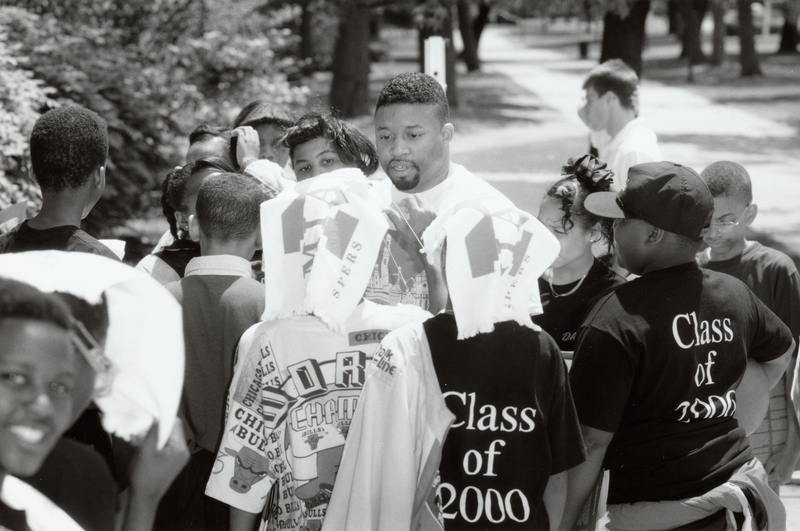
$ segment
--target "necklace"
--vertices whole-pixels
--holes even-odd
[[[548,280],[550,291],[554,298],[565,297],[574,294],[580,287],[588,274],[588,272],[582,276],[576,285],[572,289],[565,293],[560,294],[556,293],[552,280],[553,278],[553,272],[551,267],[550,274]]]

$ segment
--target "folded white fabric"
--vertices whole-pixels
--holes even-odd
[[[156,281],[148,275],[124,264],[101,256],[84,253],[53,251],[33,251],[0,255],[0,276],[26,282],[45,292],[64,292],[83,299],[92,304],[99,304],[105,294],[109,316],[109,324],[104,352],[112,366],[113,378],[106,392],[92,397],[102,413],[102,422],[105,429],[126,440],[145,435],[154,420],[159,422],[159,448],[163,447],[170,435],[177,413],[183,382],[185,357],[181,308],[175,299]]]
[[[445,242],[444,271],[458,329],[458,340],[494,330],[494,323],[511,320],[537,330],[530,317],[531,300],[538,305],[539,301],[537,278],[552,264],[559,252],[559,244],[555,237],[533,216],[494,197],[481,200],[464,202],[439,215],[423,234],[424,248],[429,260],[434,264],[442,265],[442,248]]]
[[[82,527],[78,524],[64,511],[43,494],[28,484],[13,476],[5,475],[0,481],[0,501],[15,510],[25,512],[26,522],[31,531],[83,531]],[[5,527],[0,526],[5,531]]]
[[[374,268],[388,224],[379,207],[372,202],[368,182],[359,170],[348,168],[321,175],[301,182],[261,205],[261,216],[266,300],[264,320],[314,314],[336,332],[343,333],[348,318],[362,297]]]

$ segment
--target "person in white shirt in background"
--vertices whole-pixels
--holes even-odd
[[[589,74],[583,85],[584,93],[584,100],[578,111],[578,115],[591,131],[591,142],[598,150],[598,157],[609,165],[609,169],[614,172],[616,189],[623,189],[630,167],[637,164],[662,160],[656,134],[646,125],[643,118],[639,117],[639,79],[635,71],[619,59],[612,59],[597,66]]]

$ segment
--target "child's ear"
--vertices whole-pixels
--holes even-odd
[[[190,215],[188,219],[188,227],[189,235],[191,240],[196,242],[200,242],[200,232],[199,221],[195,215]]]
[[[100,166],[93,177],[93,184],[95,188],[100,190],[104,190],[106,182],[106,166]]]
[[[184,213],[179,211],[175,211],[175,216],[176,222],[179,228],[183,230],[188,232],[189,224],[189,216]]]
[[[651,229],[646,238],[645,243],[648,244],[655,244],[660,242],[664,238],[665,232],[664,230],[654,226],[651,226]]]
[[[752,224],[756,217],[758,212],[758,205],[753,203],[747,207],[748,212],[745,216],[745,224],[748,226]]]

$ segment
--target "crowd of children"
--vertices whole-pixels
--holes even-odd
[[[715,162],[700,173],[670,162],[633,163],[618,176],[593,154],[570,159],[545,194],[534,217],[448,156],[454,134],[443,89],[425,74],[401,74],[386,84],[377,101],[375,145],[358,129],[333,115],[311,112],[298,118],[275,102],[257,101],[244,107],[229,128],[202,124],[191,133],[185,161],[163,179],[161,205],[169,227],[153,251],[132,268],[79,225],[103,194],[108,146],[105,121],[89,109],[66,105],[43,114],[31,133],[31,164],[44,201],[39,214],[0,236],[0,530],[366,530],[425,529],[781,529],[786,522],[778,487],[789,479],[800,454],[795,364],[800,322],[800,277],[790,258],[745,236],[757,213],[746,169],[732,162]],[[606,104],[636,118],[636,82],[612,63],[589,80],[585,120],[599,130]]]

